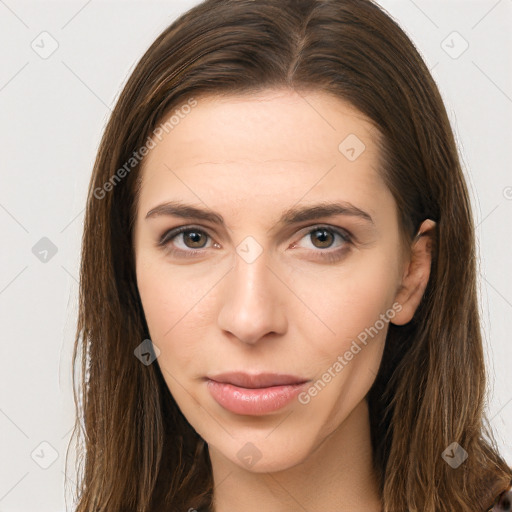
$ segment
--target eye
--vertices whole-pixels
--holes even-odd
[[[158,242],[158,245],[167,249],[172,255],[185,256],[195,256],[208,246],[206,245],[207,241],[210,237],[204,230],[188,226],[184,226],[164,233]],[[218,243],[213,245],[218,247]]]
[[[331,259],[340,257],[341,254],[346,252],[352,240],[350,235],[343,231],[326,226],[315,226],[314,228],[309,230],[301,240],[305,240],[309,241],[309,246],[315,249],[328,249],[335,245],[336,237],[340,243],[339,243],[337,249],[328,251],[322,250],[315,250],[316,253],[320,253],[320,257],[327,257]],[[292,248],[298,247],[298,243],[293,243]]]
[[[197,229],[188,229],[177,233],[174,238],[178,235],[182,235],[181,239],[184,243],[186,248],[195,249],[200,249],[204,248],[206,244],[206,240],[208,236],[205,232]]]

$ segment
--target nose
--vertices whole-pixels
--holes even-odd
[[[287,324],[284,303],[286,295],[291,293],[283,282],[283,277],[278,276],[276,271],[270,268],[268,260],[264,251],[255,261],[248,263],[237,254],[234,265],[224,279],[221,297],[222,304],[218,318],[218,325],[223,331],[231,334],[245,344],[253,345],[270,333],[281,335],[286,332]]]

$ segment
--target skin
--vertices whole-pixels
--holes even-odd
[[[259,416],[237,415],[221,407],[210,395],[203,377],[227,371],[290,373],[316,382],[361,333],[390,309],[395,313],[391,321],[400,326],[411,320],[428,282],[431,262],[429,236],[435,224],[425,220],[409,254],[400,244],[397,205],[378,173],[379,157],[375,143],[376,129],[363,115],[339,99],[320,91],[301,95],[289,90],[270,90],[256,95],[199,98],[198,103],[150,152],[144,162],[134,235],[137,282],[151,338],[161,352],[157,360],[171,393],[190,424],[208,443],[215,480],[215,512],[233,511],[379,511],[381,507],[372,461],[368,407],[365,397],[375,379],[382,356],[388,323],[306,404],[296,401],[273,413]],[[349,215],[324,216],[288,227],[277,223],[284,210],[324,201],[347,201],[368,213],[374,223]],[[225,219],[224,227],[199,219],[185,219],[163,214],[145,215],[158,205],[175,199],[217,212]],[[337,147],[350,134],[355,134],[367,148],[352,162]],[[236,250],[249,235],[260,245],[262,253],[249,264]],[[179,234],[162,248],[156,243],[168,230],[186,225],[198,234],[192,240]],[[251,465],[236,454],[244,447],[260,459]],[[354,236],[349,243],[331,230],[347,231]],[[338,251],[338,258],[332,262],[321,255]],[[313,228],[320,226],[328,230],[326,239]],[[185,252],[198,251],[198,255],[187,258]]]

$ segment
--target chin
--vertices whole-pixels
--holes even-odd
[[[314,450],[313,441],[308,443],[303,436],[300,442],[289,437],[285,440],[274,433],[275,437],[273,440],[251,436],[243,436],[243,438],[231,439],[229,443],[215,446],[208,442],[210,454],[214,451],[213,455],[228,459],[235,465],[252,473],[273,473],[287,470],[303,463]]]

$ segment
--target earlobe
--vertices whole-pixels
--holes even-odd
[[[428,283],[430,275],[433,247],[436,235],[435,231],[436,223],[430,219],[426,219],[421,225],[415,238],[411,250],[411,257],[405,264],[401,281],[396,294],[395,301],[401,305],[402,309],[393,318],[392,323],[396,325],[403,325],[408,323],[413,317],[416,310],[420,303]]]

